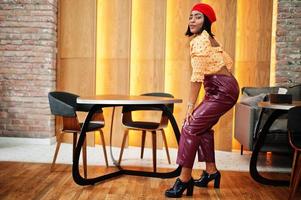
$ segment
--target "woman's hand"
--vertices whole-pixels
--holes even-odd
[[[190,118],[191,119],[195,120],[194,119],[192,114],[194,109],[194,104],[190,103],[189,103],[187,107],[186,115],[185,118],[185,122],[187,122],[189,126],[190,121],[189,123]]]
[[[188,103],[187,105],[185,117],[184,124],[187,123],[188,123],[189,126],[191,120],[194,120],[194,118],[192,114],[195,106],[195,103],[199,94],[200,88],[201,90],[202,82],[191,82],[190,86],[190,90],[189,94]]]
[[[191,82],[190,87],[190,89],[188,101],[184,123],[189,123],[186,125],[189,125],[192,119],[193,121],[194,119],[194,118],[192,114],[195,107],[195,103],[199,94],[200,88],[201,90],[202,82]]]

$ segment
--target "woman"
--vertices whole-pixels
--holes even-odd
[[[187,109],[186,119],[182,128],[177,159],[177,164],[182,165],[182,170],[173,187],[165,191],[166,197],[181,197],[183,192],[187,189],[187,196],[193,196],[193,186],[206,187],[210,181],[214,180],[214,187],[219,189],[221,174],[217,169],[215,164],[213,126],[218,122],[219,118],[234,106],[237,100],[239,93],[238,83],[231,73],[232,67],[232,60],[215,39],[211,31],[211,25],[216,19],[214,11],[208,4],[200,3],[193,6],[189,19],[189,23],[186,36],[194,36],[190,43],[190,50],[192,70],[191,82],[189,99]],[[206,169],[198,180],[193,180],[191,174],[196,152],[198,152],[198,162],[206,162]],[[194,106],[202,84],[206,92],[203,100],[198,106]]]

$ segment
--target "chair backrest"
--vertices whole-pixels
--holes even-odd
[[[76,115],[76,106],[77,108],[76,98],[79,96],[74,94],[66,92],[60,92],[56,91],[54,92],[49,92],[48,96],[50,107],[51,112],[54,116],[55,115],[66,117],[75,117]]]
[[[279,88],[284,88],[288,89],[287,95],[288,94],[292,94],[292,96],[293,100],[298,101],[300,101],[301,99],[301,84],[296,84],[298,85],[290,86],[291,87],[284,86],[266,87],[243,87],[242,89],[242,93],[244,93],[248,95],[249,96],[254,96],[258,95],[262,93],[267,94],[274,93],[278,93]]]
[[[134,111],[152,110],[156,110],[161,111],[159,108],[151,107],[153,106],[149,106],[145,105],[147,106],[123,106],[122,112],[123,114],[122,118],[122,122],[125,123],[131,121],[132,121],[132,116],[131,112]],[[156,92],[152,93],[145,93],[140,96],[151,96],[162,97],[166,97],[173,98],[174,96],[168,93]],[[160,123],[162,125],[167,125],[168,121],[168,119],[166,115],[162,111],[162,115]],[[168,104],[166,105],[170,112],[173,113],[174,108],[174,104]]]
[[[79,131],[80,129],[80,124],[77,117],[76,111],[86,112],[90,112],[89,111],[93,105],[91,104],[77,104],[76,100],[78,96],[78,95],[66,92],[55,91],[53,92],[49,92],[48,96],[50,107],[51,113],[54,115],[61,116],[63,121],[62,126],[62,130],[70,130]],[[104,118],[102,109],[100,107],[92,117],[91,121],[97,121],[104,122]]]
[[[153,92],[155,93],[147,93],[140,95],[143,96],[150,96],[165,97],[174,98],[174,96],[168,93],[164,93],[160,92],[162,93],[158,92]],[[174,104],[169,104],[165,105],[167,106],[171,113],[173,113],[174,108]]]
[[[134,111],[151,110],[160,110],[159,108],[151,107],[153,106],[149,106],[145,105],[147,106],[123,106],[122,113]],[[166,97],[173,98],[174,96],[168,93],[163,93],[156,92],[152,93],[145,93],[140,96],[151,96],[162,97]],[[167,104],[168,109],[173,113],[174,108],[174,104]]]
[[[53,91],[55,92],[49,92],[48,96],[50,107],[51,113],[54,115],[62,117],[62,124],[61,130],[63,131],[67,131],[76,132],[80,131],[80,126],[77,118],[76,111],[77,104],[76,101],[77,95],[71,93],[65,92]]]
[[[274,93],[278,93],[278,91],[280,87],[281,86],[276,86],[274,87],[244,87],[241,89],[243,94],[244,93],[247,94],[249,96],[255,96],[263,93],[266,94]]]
[[[299,107],[294,107],[289,110],[288,113],[288,121],[287,125],[289,132],[290,137],[290,141],[292,145],[298,148],[301,148],[301,106],[297,106]]]

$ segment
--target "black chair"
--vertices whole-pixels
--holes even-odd
[[[294,150],[294,156],[291,175],[290,182],[290,188],[289,199],[293,199],[301,179],[301,155],[300,157],[301,151],[301,106],[297,107],[295,107],[290,109],[288,112],[288,125],[289,141],[291,145]]]
[[[57,139],[57,143],[55,152],[51,168],[51,171],[53,171],[55,164],[56,158],[61,145],[64,133],[73,133],[73,156],[74,158],[74,153],[77,141],[77,134],[79,134],[81,130],[83,123],[80,123],[77,116],[77,111],[82,112],[88,112],[92,105],[80,104],[76,104],[76,98],[80,96],[71,93],[65,92],[60,92],[54,91],[56,92],[49,92],[48,96],[50,107],[51,112],[53,115],[62,117],[62,126],[61,131]],[[100,110],[96,113],[95,113],[88,127],[87,132],[95,131],[99,131],[102,142],[106,166],[108,166],[107,153],[106,153],[104,136],[102,130],[104,126],[104,119],[102,110]],[[82,152],[83,158],[84,176],[87,177],[87,169],[86,146],[86,141],[85,141]]]
[[[156,142],[156,131],[161,131],[169,165],[171,163],[168,148],[166,137],[164,130],[164,128],[166,128],[168,124],[168,117],[162,112],[161,118],[159,124],[158,122],[140,121],[133,121],[132,116],[132,112],[135,111],[157,110],[160,111],[160,109],[158,108],[153,107],[149,106],[124,106],[122,112],[122,123],[125,128],[119,159],[118,163],[120,164],[121,162],[122,157],[124,148],[128,134],[129,129],[130,130],[137,130],[142,131],[141,150],[141,160],[143,157],[145,143],[146,133],[148,131],[152,133],[152,142],[153,164],[153,171],[156,172],[156,151],[157,147]],[[173,95],[166,93],[145,93],[147,94],[142,94],[142,96],[151,96],[166,97],[173,98]],[[174,106],[174,104],[168,104],[167,106],[170,111],[173,112]]]

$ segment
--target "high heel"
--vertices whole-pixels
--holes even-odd
[[[175,183],[174,183],[173,187],[165,191],[165,196],[168,197],[174,198],[181,197],[186,188],[186,194],[188,196],[192,196],[193,194],[194,180],[192,178],[187,182],[183,182],[178,178],[177,178]]]
[[[207,187],[209,182],[213,180],[214,180],[214,188],[218,188],[220,187],[220,183],[221,175],[219,171],[215,172],[214,174],[210,174],[205,171],[203,171],[203,173],[201,177],[200,178],[200,179],[194,181],[194,185],[200,187]]]

